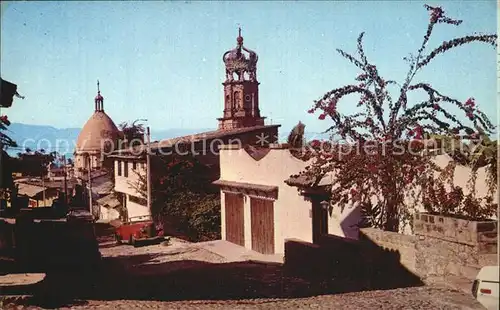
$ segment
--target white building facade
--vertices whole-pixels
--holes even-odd
[[[113,156],[114,160],[114,176],[115,182],[114,187],[114,191],[118,193],[122,193],[123,198],[122,204],[126,210],[127,218],[128,221],[137,221],[146,220],[151,218],[151,213],[147,206],[147,200],[140,188],[141,175],[145,180],[147,173],[146,161],[130,156]]]

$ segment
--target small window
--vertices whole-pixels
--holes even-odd
[[[117,161],[117,175],[120,176],[122,175],[122,170],[121,172],[122,168],[121,170],[122,166],[122,162],[121,161]]]
[[[128,177],[128,162],[124,162],[124,177]]]
[[[137,166],[136,162],[133,162],[132,165],[132,169],[135,170],[136,170]]]
[[[143,198],[130,195],[129,198],[130,201],[134,203],[141,204],[139,205],[147,206],[147,199],[145,199]]]

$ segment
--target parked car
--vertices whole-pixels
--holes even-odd
[[[499,266],[484,266],[479,272],[473,284],[472,289],[472,293],[475,298],[487,309],[499,309]]]
[[[116,243],[120,244],[124,241],[131,245],[137,246],[144,243],[152,242],[156,241],[160,241],[164,239],[163,227],[160,225],[156,225],[152,219],[141,219],[145,217],[138,217],[132,218],[118,226],[115,231],[115,235]]]

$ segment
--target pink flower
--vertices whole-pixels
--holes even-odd
[[[472,108],[475,106],[475,99],[473,98],[468,98],[464,105],[467,107]]]
[[[377,171],[377,167],[375,165],[371,164],[368,166],[368,169],[370,172],[375,173]]]
[[[441,7],[428,7],[429,10],[431,10],[431,22],[436,22],[440,19],[439,18],[443,17],[444,12]]]
[[[433,107],[435,110],[439,109],[439,105],[438,104],[434,104]]]
[[[310,143],[312,147],[316,147],[320,146],[320,141],[318,140],[312,140]]]
[[[326,118],[326,114],[322,113],[324,114],[319,115],[318,119],[320,120],[324,120]]]
[[[363,73],[357,76],[359,77],[355,78],[358,80],[363,80],[367,78],[367,75]]]
[[[336,112],[336,103],[338,102],[334,101],[331,101],[327,107],[325,108],[325,112],[326,112],[330,114],[332,114]]]
[[[315,112],[315,109],[309,109],[307,112],[307,113],[312,114]]]

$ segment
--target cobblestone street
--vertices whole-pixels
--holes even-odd
[[[10,297],[4,297],[2,306],[6,309],[40,309],[49,308],[72,309],[244,309],[257,307],[262,309],[301,308],[346,309],[483,309],[469,294],[441,287],[419,287],[359,292],[348,283],[328,287],[314,282],[287,276],[281,265],[276,263],[240,262],[229,262],[223,257],[192,244],[173,239],[171,246],[157,245],[136,248],[125,245],[116,246],[110,243],[102,243],[103,267],[99,274],[83,276],[63,274],[46,276],[43,281],[38,275],[38,283],[26,285],[28,277],[21,275],[18,285],[13,285],[15,277],[11,278],[9,284],[2,283],[2,294]]]
[[[286,308],[293,309],[315,308],[320,309],[484,309],[469,296],[453,290],[435,287],[419,287],[402,289],[341,294],[292,299],[267,299],[212,301],[184,301],[176,302],[128,300],[98,301],[100,300],[75,301],[72,306],[62,307],[60,309],[157,309],[247,309],[251,308],[268,309],[282,309]],[[16,308],[6,305],[5,309],[44,309],[36,306],[20,306]]]

